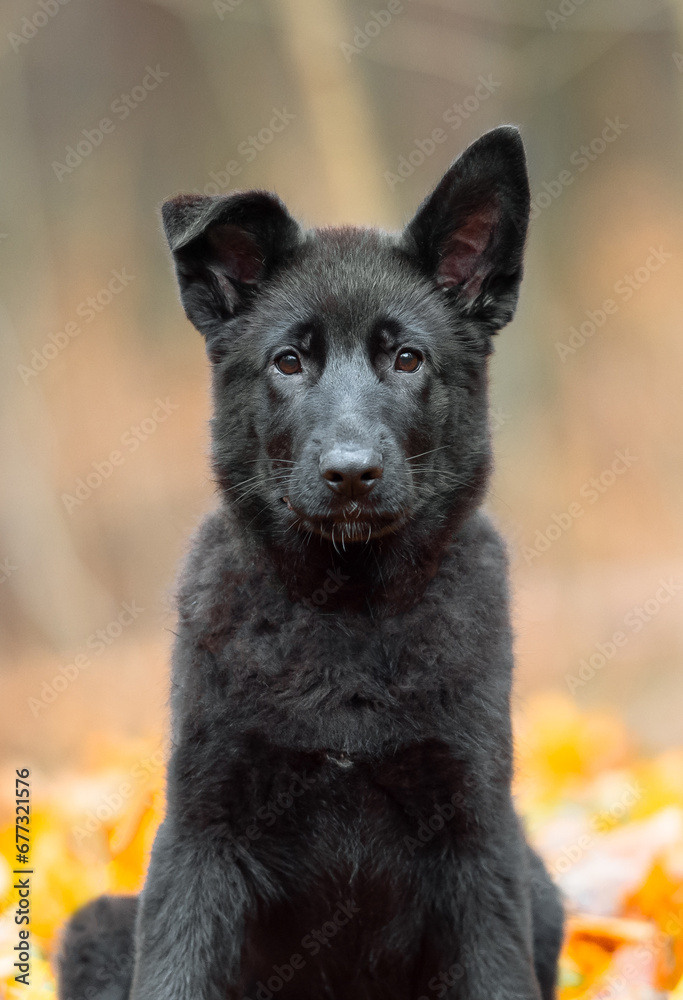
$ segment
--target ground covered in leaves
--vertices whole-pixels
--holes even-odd
[[[548,695],[530,701],[516,719],[517,761],[516,798],[531,836],[565,895],[568,920],[560,972],[560,1000],[647,1000],[658,997],[683,1000],[683,748],[675,748],[650,758],[639,754],[619,720],[605,713],[582,713],[566,698]],[[14,764],[2,773],[0,852],[0,995],[34,1000],[54,996],[55,986],[50,964],[61,925],[77,906],[103,892],[136,892],[143,882],[146,863],[163,807],[163,756],[160,740],[119,743],[92,737],[81,770],[48,779],[34,770],[31,775],[31,971],[29,987],[13,983],[18,928],[13,919],[19,898],[13,886],[15,861],[14,799],[5,792],[14,786]]]

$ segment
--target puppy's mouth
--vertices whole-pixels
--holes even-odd
[[[293,506],[288,496],[284,496],[280,499],[297,518],[295,525],[299,531],[316,534],[336,544],[367,542],[393,533],[400,529],[407,521],[408,515],[404,511],[383,513],[371,512],[354,501],[345,504],[334,516],[318,517],[308,515]]]

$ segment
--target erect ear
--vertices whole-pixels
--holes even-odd
[[[466,150],[450,167],[436,188],[420,207],[404,234],[404,247],[416,258],[424,273],[455,298],[469,314],[479,318],[492,333],[505,325],[514,314],[522,272],[523,253],[530,206],[528,178],[523,144],[518,130],[511,126],[503,126],[486,133]]]
[[[296,245],[300,237],[300,228],[276,196],[265,192],[253,191],[223,196],[181,195],[164,203],[161,212],[164,229],[173,255],[182,304],[189,319],[206,338],[208,351],[212,360],[218,360],[224,325],[250,302],[285,254]]]

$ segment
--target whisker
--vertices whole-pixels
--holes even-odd
[[[229,487],[225,491],[226,493],[229,492],[254,481],[261,478],[261,473],[241,481]]]
[[[431,454],[449,447],[448,445],[444,445],[433,449],[411,456],[407,457],[407,461],[412,461],[423,456]]]
[[[276,463],[284,463],[294,465],[297,463],[293,460],[290,460],[282,458],[275,459],[270,459],[271,462]],[[251,460],[245,460],[244,464],[254,464],[258,462],[262,462],[265,460],[261,457]]]

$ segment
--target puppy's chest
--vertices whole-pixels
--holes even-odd
[[[291,852],[305,851],[301,860],[304,871],[309,863],[315,867],[317,854],[343,856],[351,867],[373,857],[375,845],[379,845],[379,861],[388,841],[405,846],[424,829],[432,830],[430,840],[440,837],[448,823],[451,834],[465,821],[466,793],[469,777],[446,745],[437,740],[423,740],[371,756],[325,749],[314,751],[290,751],[259,741],[250,745],[235,776],[235,785],[213,800],[217,810],[226,810],[225,819],[233,837],[250,850],[278,859],[285,868],[291,863]]]
[[[281,601],[247,615],[233,615],[228,607],[225,612],[226,627],[210,635],[203,634],[200,640],[208,646],[236,692],[254,687],[281,699],[304,699],[308,705],[331,706],[336,698],[341,705],[355,696],[366,702],[384,702],[389,691],[394,693],[417,682],[424,684],[433,668],[453,659],[460,651],[464,634],[462,627],[452,628],[447,615],[442,615],[438,629],[434,628],[429,611],[410,616],[376,620],[368,616],[323,614]]]
[[[363,748],[375,751],[384,744],[403,745],[427,736],[447,738],[468,728],[468,701],[480,671],[485,612],[475,601],[441,587],[438,594],[429,594],[408,613],[384,618],[358,614],[329,614],[292,602],[277,588],[233,580],[200,600],[181,623],[182,632],[175,661],[174,712],[176,727],[182,730],[185,721],[201,717],[210,731],[263,731],[282,746],[326,747],[349,752]]]
[[[444,649],[421,640],[414,630],[397,631],[363,623],[353,628],[334,622],[295,623],[266,632],[250,623],[237,631],[218,653],[218,686],[232,716],[244,727],[256,718],[285,746],[300,740],[313,746],[350,751],[367,740],[393,736],[405,742],[424,727],[425,716],[436,726],[447,702],[452,679],[449,663],[456,652],[454,643]],[[339,770],[355,768],[355,759],[339,758]]]

